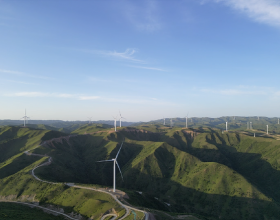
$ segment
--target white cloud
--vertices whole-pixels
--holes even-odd
[[[36,78],[41,79],[47,79],[49,80],[53,78],[47,77],[36,75],[27,74],[19,71],[8,70],[0,69],[0,73],[15,75],[26,77]]]
[[[216,2],[221,2],[245,14],[252,19],[258,22],[267,24],[275,26],[280,26],[280,1],[278,0],[213,0]]]
[[[138,30],[151,32],[159,30],[163,27],[159,19],[158,12],[159,7],[156,1],[142,0],[144,1],[136,1],[136,3],[133,1],[124,1],[124,4],[122,8],[124,14],[128,21]]]
[[[46,97],[51,95],[47,93],[37,92],[19,92],[17,93],[8,94],[5,96],[18,97]]]
[[[4,94],[4,96],[13,97],[30,97],[34,98],[45,97],[62,98],[71,98],[81,100],[92,100],[100,98],[101,97],[95,96],[87,96],[79,94],[75,94],[59,93],[53,93],[35,92],[18,92],[16,93]]]
[[[133,56],[137,51],[135,49],[129,48],[122,52],[113,51],[95,50],[81,50],[81,51],[89,53],[91,53],[107,57],[115,59],[127,61],[138,62],[143,63],[144,61],[134,58],[134,56]]]
[[[200,92],[207,93],[211,93],[223,95],[233,96],[250,95],[254,96],[255,95],[274,96],[278,93],[277,92],[274,88],[268,87],[247,86],[242,85],[236,88],[224,89],[209,89],[207,88],[199,89]]]
[[[93,100],[98,99],[101,97],[97,96],[80,96],[79,99],[82,100]]]
[[[22,84],[35,85],[37,85],[35,83],[31,83],[22,81],[8,80],[4,80],[2,81],[8,82]]]
[[[158,71],[162,71],[166,72],[166,70],[159,68],[152,67],[138,66],[134,66],[128,65],[131,67],[143,69],[152,70]]]

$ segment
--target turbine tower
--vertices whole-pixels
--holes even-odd
[[[172,129],[172,117],[170,120],[170,126]]]
[[[267,127],[267,135],[268,133],[268,125],[266,125]]]
[[[186,128],[188,128],[188,115],[187,113],[186,120]]]
[[[116,126],[117,122],[115,121],[117,121],[117,117],[114,117],[113,115],[114,120],[114,124],[115,130],[116,132]]]
[[[228,131],[227,128],[228,121],[227,123],[226,121],[226,131]]]
[[[165,126],[165,118],[163,118],[164,122],[163,126],[164,124]]]
[[[89,121],[88,123],[91,124],[91,121],[92,117],[88,117]]]
[[[24,127],[25,127],[28,121],[29,117],[26,116],[26,108],[25,111],[25,116],[21,118],[25,119],[24,120]]]
[[[116,181],[115,177],[116,163],[121,174],[122,178],[123,180],[123,178],[120,167],[119,166],[117,160],[117,158],[119,154],[123,144],[123,141],[121,145],[121,146],[115,158],[111,159],[112,160],[108,160],[96,161],[99,162],[109,162],[113,161],[114,165],[113,163],[113,192],[115,192]]]
[[[252,131],[252,122],[250,122],[250,128]]]
[[[279,123],[279,117],[278,119],[278,125]]]
[[[120,128],[121,126],[121,119],[124,118],[122,119],[126,119],[121,116],[121,113],[119,111],[120,115],[120,120],[119,118],[120,122]]]

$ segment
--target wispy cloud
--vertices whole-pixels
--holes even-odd
[[[79,96],[79,100],[93,100],[101,98],[98,96]]]
[[[38,84],[21,81],[11,80],[3,80],[4,82],[8,82],[20,84],[34,85],[36,85]]]
[[[17,71],[9,70],[0,69],[0,73],[5,74],[15,75],[20,76],[33,78],[44,79],[50,80],[54,78],[52,78],[43,76],[36,75],[26,74],[27,73]]]
[[[267,96],[268,95],[272,96],[276,95],[277,91],[273,88],[267,87],[246,86],[241,85],[236,88],[224,89],[210,89],[206,88],[199,89],[200,92],[213,94],[226,95],[230,96],[251,95],[263,95]]]
[[[4,94],[4,96],[13,97],[27,97],[36,98],[45,97],[62,98],[71,98],[79,100],[92,100],[101,98],[98,96],[88,96],[79,94],[75,94],[59,93],[53,93],[35,92],[18,92],[16,93]]]
[[[141,31],[144,31],[153,32],[161,29],[162,27],[158,14],[159,8],[158,3],[155,1],[144,0],[142,1],[124,1],[124,3],[122,9],[123,12],[128,21],[137,29]]]
[[[270,25],[276,26],[280,27],[280,1],[272,0],[213,0],[216,2],[220,3],[220,2],[225,4],[245,14],[252,19],[258,22],[263,23]]]
[[[169,106],[172,105],[176,105],[175,103],[155,98],[156,97],[139,97],[123,96],[119,97],[109,96],[103,96],[103,97],[91,95],[76,94],[60,93],[59,93],[37,92],[15,92],[17,93],[2,94],[2,96],[11,97],[15,97],[36,98],[57,98],[72,99],[84,101],[100,101],[110,103],[117,103],[134,104],[138,104],[159,105],[165,105]]]
[[[140,60],[135,58],[134,55],[137,51],[135,49],[129,48],[122,52],[113,51],[95,50],[81,50],[81,51],[89,53],[98,54],[96,55],[104,56],[110,58],[126,61],[138,62],[139,63],[144,63],[144,61]]]
[[[152,70],[159,71],[163,71],[165,72],[168,71],[161,68],[150,67],[142,66],[138,66],[128,65],[131,67],[142,69]]]

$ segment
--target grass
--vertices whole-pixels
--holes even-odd
[[[120,143],[125,139],[118,161],[123,173],[124,182],[117,170],[117,187],[126,191],[130,198],[128,202],[136,206],[160,210],[171,213],[193,213],[194,218],[213,220],[218,219],[232,220],[237,219],[251,220],[280,219],[280,191],[277,186],[280,181],[280,142],[272,138],[259,137],[255,138],[249,134],[237,132],[223,132],[216,128],[199,127],[188,129],[164,127],[160,125],[140,125],[135,128],[124,128],[112,133],[110,128],[84,125],[72,133],[81,134],[70,138],[68,142],[57,142],[37,148],[32,152],[51,155],[54,161],[51,165],[36,169],[36,175],[47,180],[62,182],[71,182],[99,187],[100,185],[111,187],[113,174],[112,163],[97,163],[96,161],[114,158],[120,147]],[[5,143],[21,137],[27,138],[12,145],[10,151],[15,153],[7,158],[7,152],[4,160],[0,165],[0,173],[6,173],[0,181],[0,195],[5,197],[13,195],[15,199],[35,200],[45,204],[52,204],[60,206],[69,211],[74,211],[88,217],[98,218],[105,212],[113,207],[121,216],[124,211],[108,197],[84,190],[69,188],[62,184],[50,185],[36,182],[29,174],[31,168],[47,158],[38,158],[34,161],[29,161],[21,155],[24,148],[30,148],[44,138],[56,137],[62,134],[56,131],[49,132],[41,130],[39,131],[2,128],[0,138],[4,150]],[[159,219],[169,218],[164,214],[156,213]],[[18,170],[21,165],[26,168]],[[92,211],[90,207],[97,207]],[[86,132],[91,135],[82,135]],[[129,219],[135,218],[131,215]]]
[[[32,208],[25,205],[18,204],[12,203],[8,203],[0,202],[0,219],[3,220],[19,220],[17,219],[26,220],[32,220],[36,219],[45,220],[65,220],[65,218],[61,216],[53,216],[55,215],[45,213],[42,209],[36,208]]]

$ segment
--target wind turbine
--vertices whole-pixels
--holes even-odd
[[[278,119],[278,125],[279,123],[279,117]]]
[[[164,122],[163,126],[164,124],[165,126],[165,118],[163,118]]]
[[[121,119],[124,118],[122,119],[126,119],[121,116],[121,113],[119,111],[120,115],[120,120],[119,118],[120,122],[120,128],[121,126]]]
[[[91,122],[92,117],[88,117],[89,121],[89,125]]]
[[[119,166],[117,160],[117,158],[119,154],[123,144],[123,141],[121,145],[121,146],[115,158],[111,159],[112,160],[108,160],[96,161],[99,162],[107,162],[112,161],[114,162],[113,169],[113,192],[115,192],[115,188],[116,182],[115,177],[116,163],[121,174],[122,178],[123,180],[123,178],[120,167]]]
[[[187,122],[188,118],[188,114],[187,113],[186,120],[186,128],[188,128],[188,120]]]
[[[116,132],[116,125],[117,123],[116,122],[117,118],[113,116],[114,120],[114,124],[115,130]]]
[[[228,122],[226,122],[226,130],[227,132],[227,128]]]
[[[267,127],[267,135],[268,133],[268,125],[266,125]]]
[[[170,126],[172,129],[172,117],[170,120]]]
[[[25,116],[21,118],[25,119],[24,120],[24,128],[27,123],[29,118],[29,117],[26,116],[26,108],[25,110]]]

